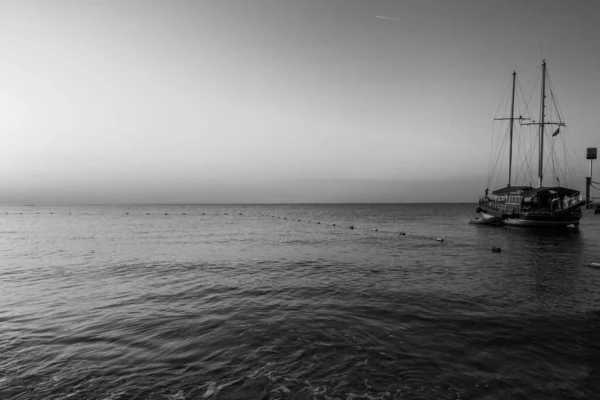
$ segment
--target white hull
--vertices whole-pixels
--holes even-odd
[[[509,218],[509,219],[502,221],[507,225],[511,226],[534,227],[565,227],[571,225],[577,226],[580,222],[578,220],[568,221],[536,221],[520,219],[513,219]]]
[[[562,221],[541,221],[529,220],[517,218],[509,218],[504,220],[503,219],[503,224],[510,226],[535,227],[565,227],[571,225],[578,226],[580,220]],[[491,215],[483,212],[481,212],[482,218],[486,219],[495,217]]]

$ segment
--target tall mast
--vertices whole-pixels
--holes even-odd
[[[539,159],[538,172],[539,182],[538,187],[542,188],[543,178],[543,161],[544,141],[545,101],[545,91],[546,69],[546,62],[547,61],[543,60],[542,69],[542,83],[541,104],[540,111],[539,134]]]
[[[521,123],[521,125],[538,125],[539,129],[539,153],[538,176],[539,180],[537,186],[541,188],[543,184],[543,167],[544,145],[544,129],[546,125],[565,126],[567,125],[563,122],[545,121],[545,109],[546,87],[547,74],[546,61],[544,58],[542,65],[541,106],[540,104],[540,118],[539,122],[532,121],[531,123]],[[559,133],[557,130],[553,136]]]
[[[513,71],[512,76],[512,92],[511,111],[510,118],[495,118],[494,120],[510,120],[510,137],[509,156],[509,160],[508,187],[512,186],[511,185],[512,173],[512,164],[513,142],[514,116],[515,93],[516,81],[516,73],[517,72]],[[520,115],[518,118],[519,121],[528,120],[528,118],[524,118]]]
[[[510,127],[510,136],[509,159],[509,164],[508,187],[512,186],[511,185],[512,163],[512,155],[513,145],[512,147],[513,139],[514,113],[515,91],[516,71],[513,71],[512,78],[512,99],[511,104]]]

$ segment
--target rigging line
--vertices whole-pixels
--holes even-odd
[[[505,133],[503,141],[501,143],[492,168],[492,174],[490,182],[493,183],[497,181],[497,177],[495,181],[494,179],[494,175],[495,175],[497,170],[499,170],[499,164],[502,157],[503,159],[504,148],[506,141],[506,133]]]
[[[504,147],[508,139],[509,133],[509,127],[507,127],[503,136],[502,141],[499,147],[498,153],[496,155],[496,159],[492,164],[490,161],[490,169],[488,172],[488,187],[490,187],[490,184],[495,182],[494,180],[494,176],[496,173],[496,169],[501,168],[501,164],[499,168],[500,159],[504,157]]]
[[[497,175],[496,182],[501,186],[505,186],[501,182],[499,177],[503,170],[505,159],[506,161],[506,152],[508,147],[509,139],[510,125],[505,125],[505,131],[503,141],[503,146],[499,155],[499,162],[497,166]],[[509,115],[509,104],[508,100],[505,104],[503,116]]]
[[[518,99],[522,99],[523,101],[523,106],[524,108],[522,116],[525,118],[531,117],[528,113],[528,101],[525,96],[523,92],[523,88],[521,84],[520,83],[519,77],[517,75],[517,82],[520,94],[520,98],[518,95],[517,97]],[[530,94],[530,98],[531,100],[531,96]]]
[[[494,172],[492,168],[493,151],[494,143],[494,129],[495,125],[494,120],[497,116],[499,111],[502,104],[506,104],[505,98],[508,92],[510,85],[511,80],[509,80],[506,86],[502,97],[499,103],[496,111],[492,120],[492,136],[490,146],[489,158],[488,163],[488,182],[487,187],[489,188]]]
[[[569,134],[565,126],[563,135],[561,135],[561,142],[563,149],[563,158],[564,162],[563,169],[562,171],[565,183],[565,186],[568,187],[570,181],[569,176],[570,166],[570,162],[568,154],[566,150],[566,145],[565,136]]]
[[[495,125],[493,119],[491,123],[492,125],[491,130],[492,134],[491,136],[489,156],[488,165],[488,174],[487,179],[488,179],[486,187],[490,188],[489,187],[491,182],[491,176],[492,160],[493,154],[494,134],[494,129]]]
[[[524,137],[523,135],[519,143],[520,152],[521,168],[521,177],[524,181],[528,179],[529,172],[529,166],[528,153],[527,149],[528,147],[526,139],[525,135]]]
[[[500,102],[498,105],[494,118],[497,118],[498,116],[498,112],[502,104],[505,104],[505,108],[506,106],[507,101],[505,101],[505,97],[506,97],[510,87],[512,81],[512,77],[511,77],[508,82],[505,88],[505,90],[502,97]]]
[[[565,162],[565,169],[563,173],[564,173],[565,186],[568,187],[569,183],[568,176],[567,178],[567,173],[569,169],[568,164],[568,160],[565,142],[564,136],[561,140],[562,141],[563,149],[563,155]]]
[[[529,172],[529,176],[530,180],[535,180],[534,167],[535,165],[533,161],[535,146],[533,145],[537,142],[536,138],[536,134],[537,134],[534,130],[533,126],[529,126],[530,136],[529,154],[528,155],[531,165],[530,171]]]
[[[499,139],[495,139],[500,135],[499,131],[497,134],[496,131],[497,125],[493,119],[492,121],[492,140],[490,144],[490,154],[488,168],[488,176],[487,187],[489,188],[493,182],[493,177],[495,173],[495,166],[497,165],[498,159],[497,161],[498,154],[494,154],[493,150],[495,146],[494,146]],[[496,157],[496,159],[493,158]]]
[[[544,140],[546,143],[550,142],[550,146],[547,146],[544,150],[545,161],[549,161],[544,164],[543,174],[546,176],[546,171],[548,171],[548,174],[551,174],[552,182],[554,182],[556,174],[554,162],[554,156],[553,152],[554,150],[553,141],[551,140],[551,136],[545,133],[544,136]]]
[[[521,181],[525,178],[526,174],[527,163],[526,156],[525,146],[523,142],[523,138],[520,134],[517,141],[517,145],[519,150],[518,155],[518,160],[519,160],[518,164],[517,181]]]
[[[533,174],[533,168],[531,160],[533,153],[533,137],[531,134],[532,130],[531,126],[527,126],[519,125],[519,135],[521,140],[519,142],[519,148],[521,152],[520,158],[522,161],[523,165],[521,168],[521,173],[523,181],[531,182]],[[523,100],[523,106],[526,107],[525,98],[522,87],[519,81],[519,88],[521,96],[518,98]],[[527,146],[526,135],[529,135],[530,142]],[[531,117],[526,113],[524,112],[525,118]],[[520,108],[521,106],[520,102],[519,104]]]
[[[557,159],[556,161],[555,146],[555,140],[552,140],[551,143],[551,159],[552,163],[553,177],[555,181],[558,176],[556,167]]]
[[[550,112],[552,116],[554,111],[559,122],[564,122],[561,112],[559,108],[553,85],[550,79],[548,79],[551,97]],[[563,169],[558,159],[558,155],[555,151],[555,148],[553,148],[553,156],[556,160],[559,166],[559,174],[562,174],[565,181],[566,186],[567,182],[566,176],[569,169],[568,163],[568,159],[565,155]],[[566,127],[563,127],[563,134],[561,137],[561,142],[564,143],[564,136],[567,134]],[[557,128],[560,129],[560,127]]]
[[[508,135],[508,128],[507,131],[504,136],[504,140],[502,142],[501,147],[496,160],[496,164],[493,171],[497,171],[496,177],[495,178],[495,182],[499,182],[499,176],[502,169],[502,162],[505,150],[506,150],[506,145],[508,141],[507,139]]]
[[[536,89],[537,84],[540,79],[541,73],[541,68],[536,79],[528,100],[527,99],[526,107],[524,112],[526,115],[530,115],[526,113],[528,113],[529,106],[531,103],[531,99],[534,93],[535,87]]]
[[[577,154],[574,144],[569,134],[568,136],[569,144],[571,145],[571,149],[569,150],[573,151],[573,155]],[[580,160],[576,156],[576,161],[579,167],[579,171],[577,171],[583,175],[584,174],[582,165]]]
[[[569,129],[564,126],[564,132],[561,136],[561,141],[563,148],[564,165],[564,169],[565,185],[568,186],[570,181],[570,172],[572,169],[571,165],[572,163],[570,159],[570,153],[567,147],[567,142],[566,140],[569,135],[570,137]]]
[[[561,136],[561,142],[563,145],[563,152],[564,164],[560,171],[563,175],[564,182],[568,187],[568,179],[569,171],[571,170],[569,156],[567,150],[567,148],[565,136],[569,136],[566,127],[563,127],[563,133]],[[564,123],[564,119],[563,114],[556,95],[552,81],[548,74],[548,82],[550,90],[551,98],[551,105],[553,105],[553,110],[556,114],[558,121]],[[559,157],[556,153],[554,157]]]
[[[551,92],[552,98],[553,101],[556,108],[559,119],[560,122],[564,122],[562,115],[562,110],[559,105],[558,98],[555,96],[554,91],[554,87],[549,77],[548,73],[547,71],[547,76]]]
[[[527,146],[523,139],[522,133],[524,128],[520,127],[521,136],[518,143],[520,151],[520,160],[522,161],[522,165],[520,169],[523,180],[530,180],[531,176],[531,165],[528,157]]]
[[[521,110],[521,107],[526,107],[525,98],[525,97],[523,93],[523,89],[520,83],[519,77],[517,75],[516,79],[516,83],[518,88],[518,96],[516,96],[516,100],[518,105],[518,109]],[[528,116],[524,114],[526,110],[526,108],[524,108],[524,110],[522,114],[520,111],[519,115],[526,117]],[[522,98],[523,102],[522,106],[520,102]]]
[[[551,145],[552,151],[551,155],[552,159],[553,169],[554,178],[560,178],[562,172],[561,165],[558,154],[556,151],[556,147],[557,139],[553,132],[550,138],[552,140]],[[557,108],[555,100],[555,96],[551,86],[550,85],[550,90],[551,94],[552,102],[550,113],[552,116],[552,112],[556,112],[558,118],[560,122],[562,122]],[[560,130],[560,127],[556,128]]]
[[[519,169],[519,176],[525,181],[531,182],[533,174],[532,164],[531,160],[533,157],[533,136],[531,136],[531,126],[524,128],[523,125],[519,124],[519,136],[523,139],[519,141],[519,149],[521,153],[519,158],[523,164]],[[529,99],[527,99],[524,93],[523,87],[517,75],[517,81],[519,96],[516,97],[519,106],[519,110],[523,109],[522,114],[520,111],[519,115],[525,118],[533,119],[529,113],[529,104],[531,104],[531,99],[533,95],[541,74],[541,70],[538,68],[538,75],[536,79],[536,83],[530,94]],[[524,129],[528,129],[527,130],[531,140],[528,146],[526,142]],[[520,103],[522,99],[523,104]]]
[[[570,162],[568,154],[567,149],[565,138],[569,133],[566,127],[563,127],[563,132],[561,136],[561,141],[563,148],[563,158],[564,162],[560,172],[563,176],[565,186],[568,186],[569,182],[569,172],[571,169]],[[549,83],[550,87],[552,103],[553,103],[559,122],[564,122],[564,121],[557,98],[554,91],[554,88],[551,81]],[[556,153],[554,157],[559,157]]]
[[[553,86],[550,80],[551,87],[551,91],[553,96],[553,100],[557,109],[557,113],[559,114],[559,118],[562,123],[563,121],[562,110],[559,103],[558,99],[554,96],[553,91]],[[583,174],[583,168],[581,162],[579,158],[575,156],[576,162],[579,168],[578,172]],[[567,132],[565,131],[565,136],[568,136],[569,141],[571,145],[571,150],[573,150],[573,155],[577,154],[572,140],[570,136],[566,134]],[[565,146],[566,148],[566,144],[565,142]],[[571,169],[569,166],[569,170]]]

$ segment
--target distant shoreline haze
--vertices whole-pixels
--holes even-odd
[[[434,180],[405,182],[380,180],[333,180],[327,181],[254,182],[241,183],[210,183],[194,185],[193,181],[184,184],[172,182],[168,185],[143,186],[132,183],[127,187],[123,183],[112,185],[107,184],[94,187],[89,184],[81,183],[70,186],[69,190],[56,190],[53,194],[51,187],[34,187],[0,193],[0,203],[13,204],[231,204],[239,203],[248,204],[363,203],[426,203],[473,202],[485,189],[485,182],[459,181],[454,185]]]
[[[476,202],[486,189],[486,181],[484,177],[466,176],[449,179],[381,180],[371,179],[354,180],[350,179],[270,181],[264,180],[232,182],[221,182],[189,179],[181,180],[168,180],[164,183],[151,184],[145,180],[136,181],[127,179],[99,182],[74,181],[60,189],[61,185],[58,180],[46,182],[45,186],[32,184],[27,187],[16,188],[5,185],[0,197],[0,203],[7,204],[217,204],[304,204],[325,203],[329,204],[376,203],[469,203]],[[569,181],[571,187],[584,190],[584,178]]]

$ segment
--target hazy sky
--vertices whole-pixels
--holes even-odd
[[[257,0],[139,1],[127,0],[0,0],[0,203],[205,202],[364,202],[475,201],[486,187],[494,116],[514,68],[528,98],[544,55],[581,167],[575,172],[586,173],[585,147],[600,147],[597,116],[600,111],[600,1],[544,1]],[[533,95],[537,119],[539,94]],[[600,180],[600,168],[595,168],[595,177]],[[582,174],[576,186],[583,188]]]

